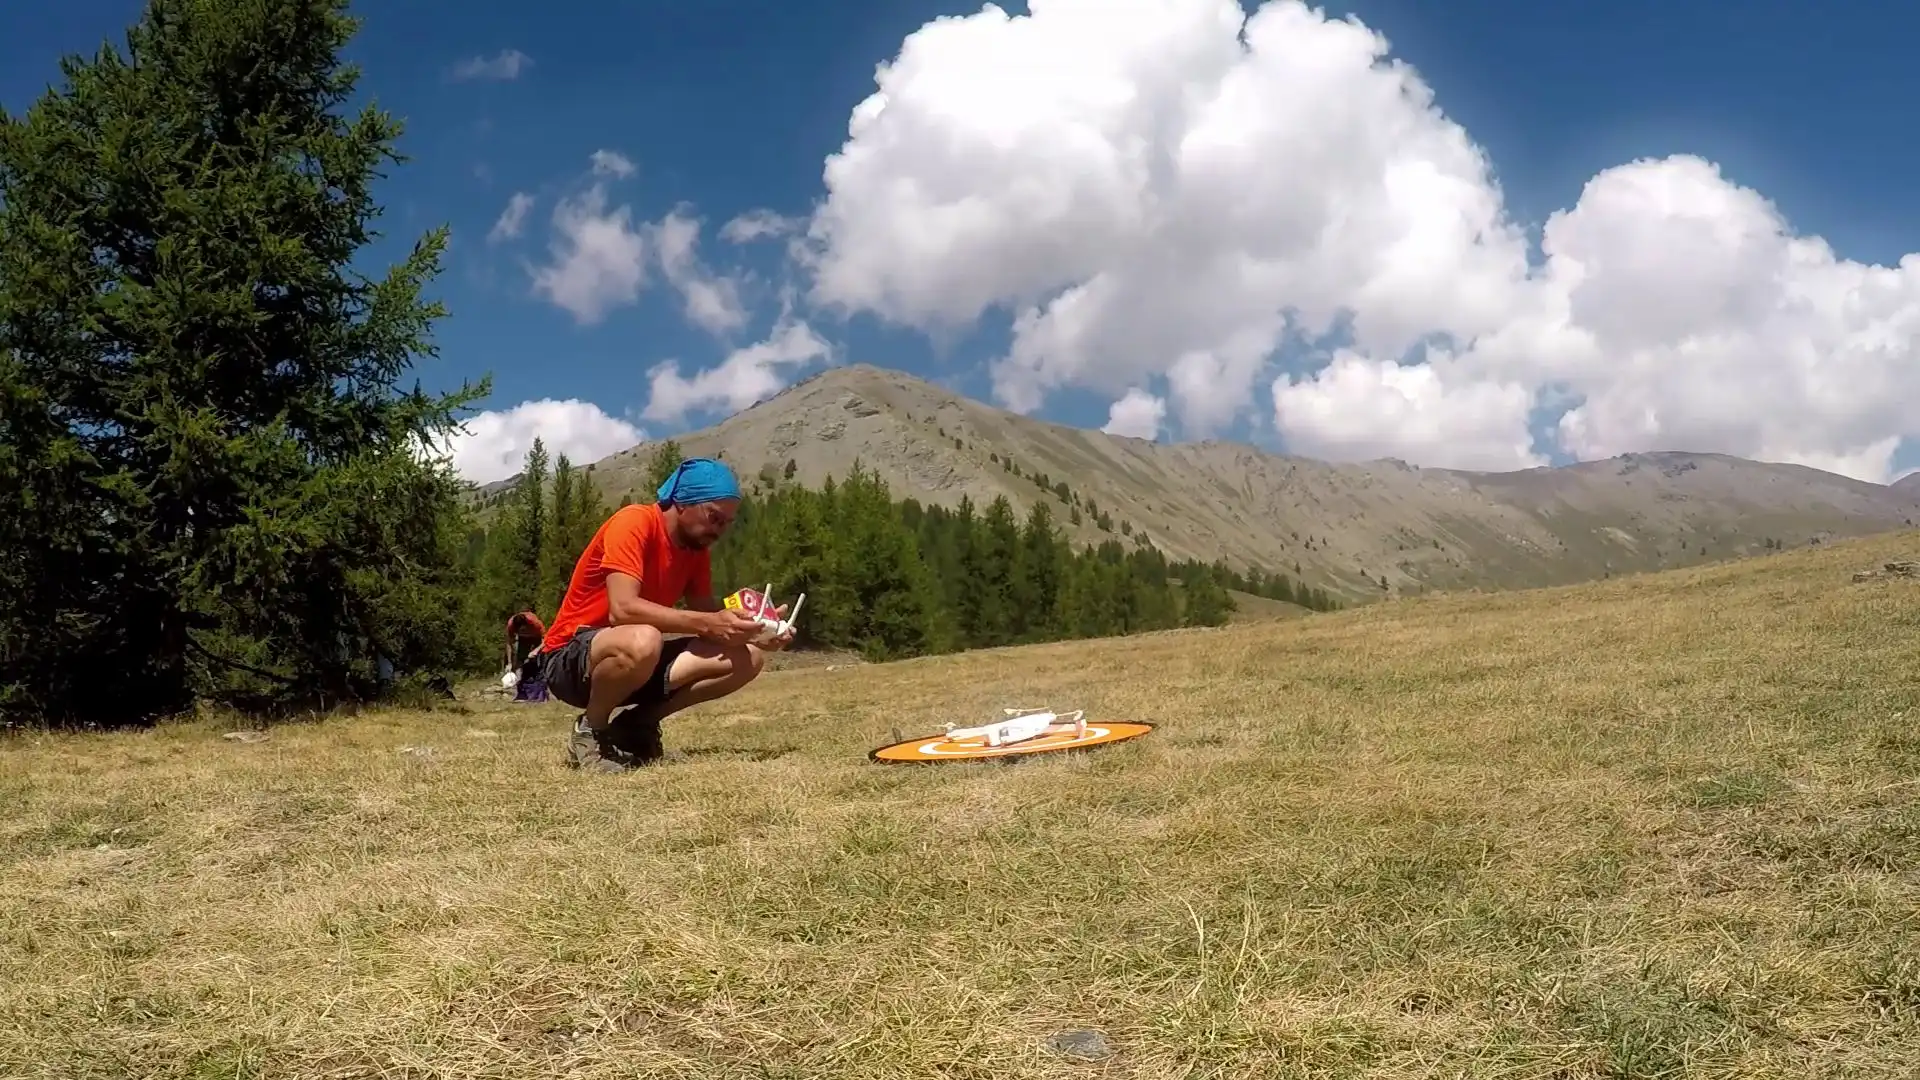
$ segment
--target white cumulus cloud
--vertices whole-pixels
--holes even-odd
[[[647,229],[664,277],[682,296],[684,314],[689,321],[713,334],[722,335],[736,330],[746,323],[747,313],[737,281],[730,276],[713,272],[699,258],[697,250],[700,222],[684,208],[677,208]]]
[[[535,437],[541,439],[552,458],[564,454],[578,465],[594,462],[646,440],[644,431],[585,401],[544,399],[524,402],[508,409],[486,411],[464,419],[462,432],[456,432],[436,456],[446,458],[463,478],[483,485],[520,473]]]
[[[452,77],[457,81],[479,80],[500,81],[510,81],[516,79],[522,71],[531,66],[533,62],[529,56],[518,49],[508,48],[492,57],[476,56],[461,62],[453,68]]]
[[[989,4],[972,16],[934,20],[907,37],[850,119],[846,143],[824,164],[825,197],[805,228],[814,302],[943,335],[998,311],[1011,318],[1012,344],[994,363],[995,395],[1011,409],[1033,411],[1055,387],[1085,386],[1117,397],[1161,375],[1185,435],[1200,436],[1264,406],[1291,449],[1350,459],[1390,454],[1425,464],[1505,468],[1539,463],[1549,448],[1584,458],[1655,448],[1721,451],[1887,479],[1900,438],[1920,432],[1920,261],[1877,267],[1843,259],[1818,239],[1797,236],[1768,200],[1694,157],[1628,162],[1592,178],[1577,202],[1545,223],[1536,266],[1481,147],[1442,111],[1417,73],[1389,56],[1388,41],[1356,20],[1335,20],[1294,0],[1271,0],[1247,16],[1234,0],[1032,0],[1025,16]],[[1546,405],[1570,407],[1536,447],[1528,417]]]
[[[638,169],[631,160],[618,152],[599,148],[590,155],[591,168],[595,174],[624,179],[633,176]]]
[[[1372,360],[1344,349],[1325,367],[1306,380],[1283,376],[1273,384],[1273,403],[1278,425],[1293,435],[1293,450],[1330,461],[1389,455],[1443,467],[1495,470],[1524,469],[1549,463],[1532,449],[1526,423],[1534,395],[1525,385],[1494,380],[1448,379],[1435,364],[1401,365],[1389,360]]]
[[[605,186],[597,181],[583,192],[560,201],[553,213],[549,263],[532,269],[534,292],[571,313],[581,324],[599,323],[613,308],[635,302],[646,281],[646,244],[628,206],[609,208]]]
[[[787,236],[804,227],[805,219],[781,215],[766,209],[755,209],[743,213],[729,220],[720,231],[721,238],[734,244],[743,244],[763,239]]]
[[[772,396],[790,384],[794,373],[815,362],[832,358],[832,347],[808,324],[784,310],[766,340],[734,350],[721,364],[688,377],[681,374],[678,363],[668,362],[657,365],[651,370],[651,397],[642,417],[651,421],[678,422],[693,410],[719,408],[732,413]]]
[[[606,178],[632,175],[634,166],[615,152],[603,150],[591,154],[591,183],[582,190],[559,201],[552,215],[552,231],[546,263],[530,268],[533,292],[569,312],[582,324],[600,323],[613,309],[635,303],[649,283],[649,269],[654,267],[681,298],[684,317],[691,323],[722,338],[745,325],[749,316],[740,277],[711,268],[698,253],[701,222],[685,204],[675,207],[657,221],[637,221],[630,205],[611,205]],[[493,239],[519,235],[533,198],[516,193],[494,226]]]
[[[1159,397],[1141,388],[1135,387],[1130,389],[1110,406],[1108,420],[1101,430],[1108,434],[1151,440],[1156,439],[1166,412],[1165,402]]]
[[[1733,185],[1703,159],[1682,157],[1617,166],[1590,181],[1576,207],[1551,218],[1545,229],[1546,268],[1541,286],[1558,303],[1563,324],[1543,340],[1535,365],[1541,377],[1561,380],[1585,399],[1559,419],[1558,438],[1569,452],[1588,458],[1653,447],[1729,451],[1770,460],[1795,462],[1873,480],[1891,479],[1892,456],[1902,436],[1920,432],[1920,261],[1909,255],[1894,269],[1840,259],[1822,239],[1797,237],[1772,205],[1751,189]]]
[[[523,192],[517,192],[511,196],[507,205],[497,219],[489,234],[490,241],[515,238],[522,234],[526,218],[533,204],[533,196]]]

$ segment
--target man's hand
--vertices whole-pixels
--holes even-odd
[[[796,629],[790,626],[759,647],[768,652],[774,652],[779,651],[792,641]],[[783,604],[777,606],[771,613],[771,617],[778,620],[785,620],[789,610],[788,605]]]
[[[703,620],[704,628],[700,636],[723,645],[734,646],[747,644],[760,633],[762,626],[756,619],[737,610],[724,608],[718,611],[706,613]]]

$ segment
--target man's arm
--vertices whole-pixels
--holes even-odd
[[[645,551],[649,538],[634,515],[624,510],[615,513],[606,530],[601,564],[607,571],[605,583],[608,606],[608,620],[611,625],[633,624],[650,625],[664,633],[706,636],[713,631],[708,616],[650,602],[640,597],[641,576],[647,561]]]
[[[611,570],[606,577],[610,622],[615,625],[626,624],[641,624],[654,626],[663,633],[690,634],[705,637],[711,633],[712,622],[708,615],[709,609],[693,611],[660,605],[640,598],[638,580],[630,575]]]

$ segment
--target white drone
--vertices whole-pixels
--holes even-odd
[[[988,746],[994,748],[1035,738],[1045,734],[1072,732],[1076,739],[1085,737],[1086,727],[1083,709],[1064,714],[1058,714],[1050,710],[1031,711],[1023,709],[1003,708],[1009,719],[992,724],[968,728],[958,728],[950,723],[945,726],[945,737],[950,740],[973,738],[984,738]]]
[[[805,591],[800,594],[786,620],[768,616],[767,611],[778,606],[773,604],[771,593],[771,581],[759,595],[760,602],[757,609],[750,615],[761,624],[762,630],[753,640],[752,644],[765,644],[793,630],[797,623],[797,618],[806,598]]]

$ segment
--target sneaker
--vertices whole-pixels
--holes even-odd
[[[597,732],[588,726],[583,714],[576,718],[569,742],[567,764],[571,767],[598,772],[625,772],[632,766],[632,754],[619,746],[611,730]]]
[[[663,745],[661,724],[658,719],[648,720],[630,719],[617,713],[610,725],[610,741],[633,765],[644,765],[662,762],[671,759]]]

